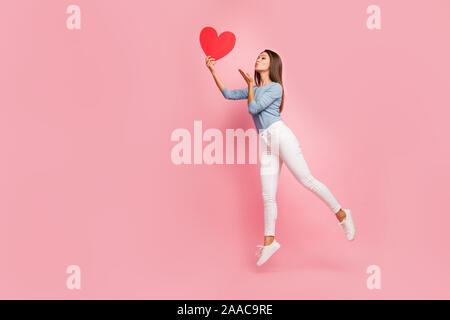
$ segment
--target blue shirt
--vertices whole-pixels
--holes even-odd
[[[276,82],[273,82],[261,87],[254,86],[254,99],[248,105],[248,112],[252,115],[254,123],[259,133],[260,132],[268,127],[273,123],[281,119],[280,112],[280,108],[283,90],[282,85]],[[228,88],[224,88],[221,92],[226,99],[235,100],[248,99],[248,87],[244,89],[229,90]]]

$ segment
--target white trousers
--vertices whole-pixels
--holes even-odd
[[[298,181],[324,201],[334,214],[340,210],[341,206],[327,187],[312,175],[304,158],[302,152],[299,142],[294,134],[282,120],[278,120],[259,133],[260,149],[260,174],[262,189],[262,194],[264,205],[264,236],[275,236],[275,225],[277,217],[277,213],[276,194],[279,175],[284,162],[288,168]]]

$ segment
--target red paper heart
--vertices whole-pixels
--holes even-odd
[[[218,37],[216,30],[211,27],[204,27],[200,33],[200,43],[203,50],[206,55],[213,57],[216,61],[228,54],[234,47],[236,40],[235,36],[231,31],[226,31],[222,33]]]

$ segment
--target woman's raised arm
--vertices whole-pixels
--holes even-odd
[[[216,83],[216,84],[220,91],[222,91],[225,87],[225,86],[216,73],[214,66],[216,62],[215,59],[209,56],[208,56],[204,59],[206,59],[206,65],[210,71]]]
[[[241,89],[229,90],[220,79],[217,74],[214,68],[214,64],[215,64],[214,58],[210,58],[210,56],[206,56],[206,65],[210,71],[213,76],[217,86],[221,92],[224,97],[225,98],[231,100],[238,100],[247,99],[248,97],[248,88]]]

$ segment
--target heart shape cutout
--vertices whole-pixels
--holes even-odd
[[[202,49],[206,55],[213,57],[216,61],[228,54],[233,49],[235,45],[236,39],[235,35],[231,31],[226,31],[222,33],[218,37],[217,31],[213,28],[208,26],[203,28],[200,33],[200,42]]]

